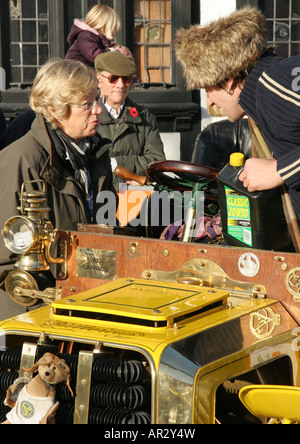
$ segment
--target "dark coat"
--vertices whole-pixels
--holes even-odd
[[[126,167],[133,172],[138,175],[144,176],[149,163],[156,161],[165,160],[164,147],[158,129],[155,115],[148,109],[140,105],[135,105],[128,97],[125,102],[125,108],[119,118],[115,120],[111,117],[106,108],[103,106],[103,112],[99,117],[99,124],[98,131],[101,136],[111,141],[110,156],[116,159],[118,166]],[[114,185],[117,190],[121,181],[115,174],[114,177]],[[136,115],[131,110],[137,111]]]
[[[23,183],[34,180],[44,180],[46,184],[46,191],[47,203],[50,208],[49,218],[55,228],[62,230],[76,230],[78,223],[88,224],[92,222],[88,207],[85,193],[80,183],[75,180],[73,175],[58,155],[56,148],[60,141],[53,131],[49,131],[41,114],[38,113],[30,131],[22,138],[0,152],[0,204],[1,208],[0,217],[0,224],[1,230],[9,218],[19,214],[17,207],[20,205],[20,191]],[[96,133],[95,161],[90,170],[94,195],[94,220],[96,224],[97,212],[102,205],[98,201],[100,191],[108,190],[115,193],[112,183],[112,177],[109,153],[109,145]],[[2,265],[13,263],[15,259],[11,252],[5,247],[2,237],[0,235],[0,278],[3,270]],[[27,190],[34,186],[26,186]]]
[[[286,185],[299,220],[300,220],[300,176],[299,172],[300,146],[300,117],[299,76],[300,56],[295,56],[283,59],[274,53],[266,53],[251,71],[244,84],[240,97],[239,104],[256,123],[261,131],[269,150],[277,161],[277,171]]]
[[[79,20],[75,20],[75,22],[67,39],[70,46],[65,59],[71,59],[83,62],[84,63],[89,66],[94,67],[94,60],[96,57],[98,55],[109,51],[110,42],[104,35],[96,33],[93,29],[89,27],[83,22]]]
[[[11,144],[25,135],[29,131],[34,120],[36,116],[34,110],[30,110],[20,114],[11,121],[6,127],[3,133],[1,140],[0,149],[2,149]]]

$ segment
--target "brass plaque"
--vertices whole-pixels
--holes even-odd
[[[112,250],[104,250],[85,248],[77,248],[76,255],[76,276],[81,277],[96,279],[107,280],[114,280],[116,272],[116,251]]]
[[[267,338],[271,336],[277,326],[281,325],[281,316],[273,311],[270,307],[267,307],[255,312],[251,313],[250,324],[250,329],[253,335],[262,340]]]

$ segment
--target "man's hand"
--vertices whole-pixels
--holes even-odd
[[[244,187],[250,192],[266,190],[276,188],[280,186],[284,183],[281,177],[277,171],[277,161],[272,158],[265,159],[251,158],[246,161],[244,169],[238,178],[243,182]]]

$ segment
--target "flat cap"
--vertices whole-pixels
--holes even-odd
[[[134,61],[129,57],[119,52],[114,51],[110,51],[105,53],[100,54],[95,58],[94,65],[97,73],[103,71],[107,72],[113,75],[122,76],[128,76],[136,74],[136,65]]]

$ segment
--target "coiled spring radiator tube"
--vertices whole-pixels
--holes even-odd
[[[89,424],[150,424],[150,383],[145,382],[145,368],[142,362],[137,360],[127,360],[103,357],[99,356],[94,360],[92,372],[92,383],[90,395],[90,403]],[[9,410],[4,404],[7,389],[18,377],[21,359],[21,349],[10,349],[5,351],[0,351],[0,423],[4,421]],[[61,404],[56,416],[56,424],[72,424],[74,416],[74,400],[65,384],[59,384],[56,389],[56,398]],[[78,360],[78,355],[56,354],[60,357],[65,359],[71,370],[71,383],[72,389],[76,394],[76,380]],[[37,360],[44,354],[45,349],[41,346],[38,353]]]

